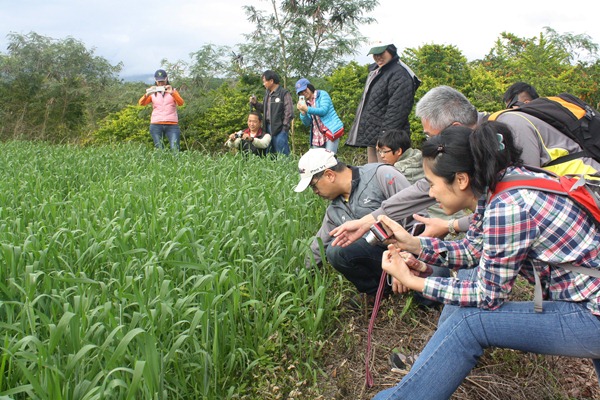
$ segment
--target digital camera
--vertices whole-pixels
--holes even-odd
[[[243,131],[241,130],[235,133],[235,139],[242,138],[243,136]]]
[[[146,94],[150,94],[159,92],[162,93],[166,91],[165,86],[156,86],[146,89]]]
[[[383,242],[391,237],[391,235],[387,233],[381,222],[377,222],[371,226],[369,231],[364,239],[371,245],[375,245]]]

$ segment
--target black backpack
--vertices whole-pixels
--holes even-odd
[[[553,160],[545,166],[555,165],[583,157],[591,157],[600,163],[600,114],[592,107],[574,95],[567,93],[563,93],[552,97],[541,97],[533,100],[528,103],[519,103],[518,107],[500,111],[490,115],[488,120],[494,120],[504,112],[519,111],[536,117],[551,125],[564,134],[578,143],[582,151],[566,155]]]

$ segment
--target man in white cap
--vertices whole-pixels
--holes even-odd
[[[310,150],[301,157],[298,164],[301,179],[294,191],[301,192],[310,187],[314,193],[331,202],[326,211],[322,224],[311,246],[317,265],[322,263],[320,255],[318,238],[322,240],[328,262],[354,284],[360,293],[366,293],[369,300],[374,301],[382,272],[381,263],[386,246],[381,243],[369,244],[363,237],[347,247],[333,246],[328,245],[334,240],[328,233],[346,221],[356,219],[368,214],[379,208],[382,202],[410,185],[409,181],[396,169],[390,165],[374,163],[358,167],[349,166],[337,160],[334,153],[321,147]],[[410,216],[399,222],[410,231],[415,221]]]

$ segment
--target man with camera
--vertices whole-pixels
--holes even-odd
[[[260,156],[266,155],[266,151],[271,142],[271,135],[264,132],[261,128],[261,121],[262,119],[260,113],[254,111],[249,113],[247,123],[248,128],[231,134],[225,144],[228,148],[236,148],[247,154],[252,154]]]
[[[331,201],[327,209],[321,226],[311,247],[317,265],[322,264],[319,241],[323,243],[327,260],[331,265],[353,283],[359,292],[366,294],[369,304],[374,302],[382,272],[381,262],[386,246],[375,237],[367,239],[367,235],[346,247],[329,245],[334,240],[328,233],[346,221],[360,218],[378,209],[382,202],[410,185],[409,181],[393,166],[384,164],[374,163],[357,167],[349,166],[337,160],[334,152],[321,148],[314,148],[305,153],[299,161],[298,166],[301,180],[295,188],[295,192],[301,192],[310,187],[316,195]],[[399,222],[410,232],[415,222],[412,217],[408,217]],[[389,294],[391,288],[387,288]]]

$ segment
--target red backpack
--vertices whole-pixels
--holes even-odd
[[[495,189],[490,196],[490,201],[499,194],[507,190],[515,188],[523,188],[536,190],[553,193],[564,196],[567,196],[581,208],[592,219],[598,230],[600,230],[600,180],[595,180],[587,179],[583,176],[559,176],[549,171],[528,166],[527,169],[536,172],[542,172],[548,175],[548,178],[525,175],[512,175],[504,177],[502,181],[498,182]],[[568,262],[554,265],[556,267],[563,268],[570,271],[591,276],[596,278],[600,278],[600,270],[573,265]],[[536,312],[542,312],[542,289],[540,279],[535,268],[533,270],[535,279],[534,300],[534,308]]]
[[[583,176],[579,175],[575,176],[572,175],[560,176],[549,171],[542,169],[527,167],[527,169],[536,172],[541,172],[548,175],[548,178],[538,177],[527,175],[513,175],[505,177],[502,181],[498,182],[490,200],[500,193],[513,188],[525,188],[539,190],[557,194],[567,196],[583,209],[593,220],[598,229],[600,230],[600,180],[587,179]]]

